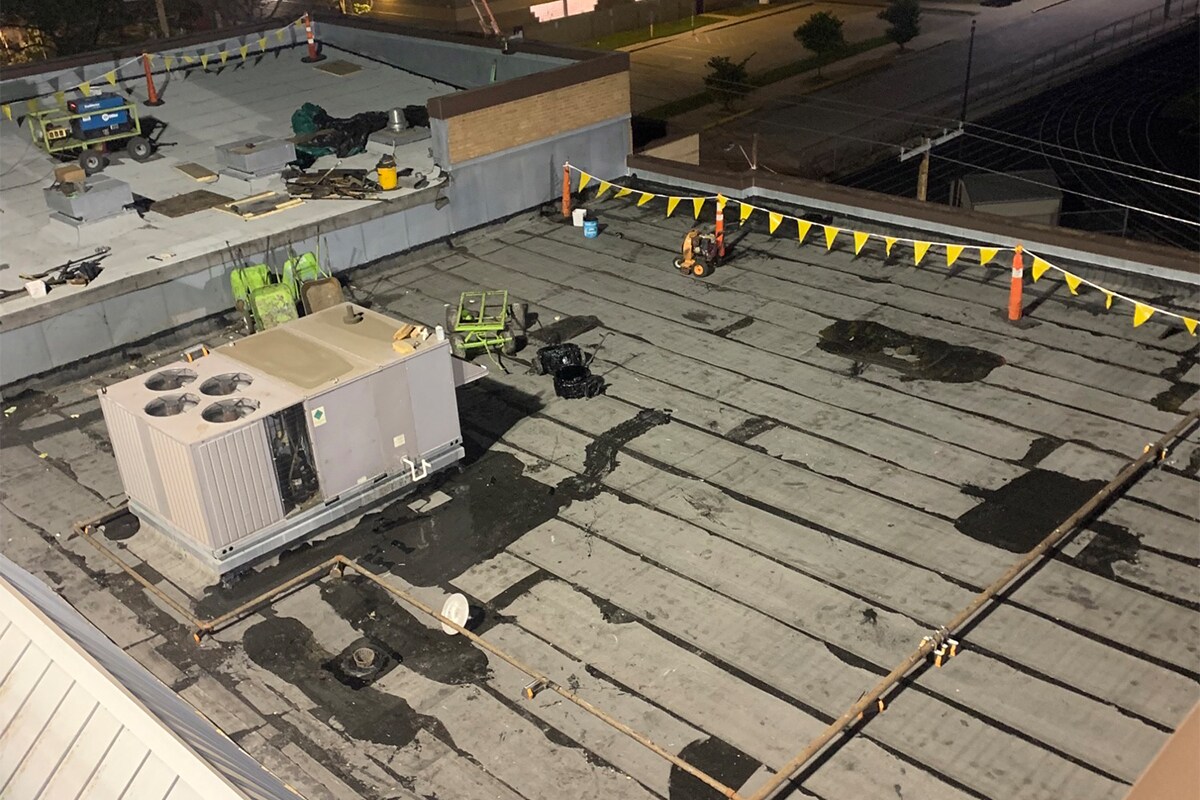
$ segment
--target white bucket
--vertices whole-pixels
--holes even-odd
[[[587,214],[587,210],[582,208],[577,208],[572,211],[572,217],[574,226],[578,227],[582,227]]]

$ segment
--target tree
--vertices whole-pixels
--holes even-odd
[[[716,56],[709,59],[706,65],[710,71],[704,78],[704,82],[711,95],[715,97],[726,111],[731,110],[738,100],[752,90],[746,65],[750,57],[736,63],[726,56]]]
[[[878,17],[888,22],[890,25],[885,34],[903,50],[906,43],[916,37],[920,32],[920,9],[919,0],[891,0],[888,7],[879,12]]]
[[[803,46],[818,56],[818,76],[820,76],[822,67],[829,57],[844,49],[846,44],[843,33],[843,21],[830,12],[820,12],[813,15],[794,31],[794,36]]]

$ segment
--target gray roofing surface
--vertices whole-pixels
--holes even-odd
[[[962,179],[973,205],[1030,200],[1061,200],[1062,196],[1057,177],[1052,169],[1013,171],[1004,174],[988,173],[977,173],[965,175]]]
[[[593,352],[608,392],[590,401],[556,398],[549,378],[526,373],[530,349],[459,393],[468,457],[463,468],[224,589],[198,573],[193,564],[129,518],[107,526],[106,541],[158,587],[210,617],[338,552],[433,605],[461,590],[480,611],[479,635],[736,788],[754,789],[959,608],[1198,402],[1195,340],[1155,319],[1137,328],[1098,292],[1044,294],[1021,327],[1006,323],[1007,266],[978,267],[967,253],[954,271],[875,253],[767,235],[765,221],[751,220],[731,262],[704,281],[681,277],[670,264],[692,219],[611,199],[587,204],[606,226],[598,239],[535,211],[354,273],[351,283],[381,311],[433,325],[462,290],[499,287],[532,304],[535,344],[563,334]],[[688,798],[700,796],[684,773],[550,692],[522,700],[526,676],[459,637],[450,637],[362,578],[322,579],[194,646],[187,625],[70,532],[70,523],[119,503],[121,492],[94,397],[95,387],[173,356],[145,349],[143,359],[11,400],[0,467],[0,518],[9,557],[36,573],[273,771],[311,798]],[[803,793],[830,800],[1003,798],[1117,800],[1200,697],[1199,434],[1193,433],[961,638],[963,653],[939,669],[921,670],[878,716],[803,775]],[[338,669],[365,642],[390,655],[382,675],[360,689]]]

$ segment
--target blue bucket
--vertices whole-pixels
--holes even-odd
[[[593,220],[585,219],[583,225],[583,231],[585,238],[597,238],[599,232],[597,220]]]

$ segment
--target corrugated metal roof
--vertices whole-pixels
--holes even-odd
[[[0,797],[18,799],[126,798],[140,800],[295,800],[299,797],[34,577],[0,555]]]
[[[1023,170],[1003,174],[989,173],[977,173],[964,176],[961,180],[973,205],[1031,200],[1059,200],[1062,196],[1056,174],[1051,170]]]

